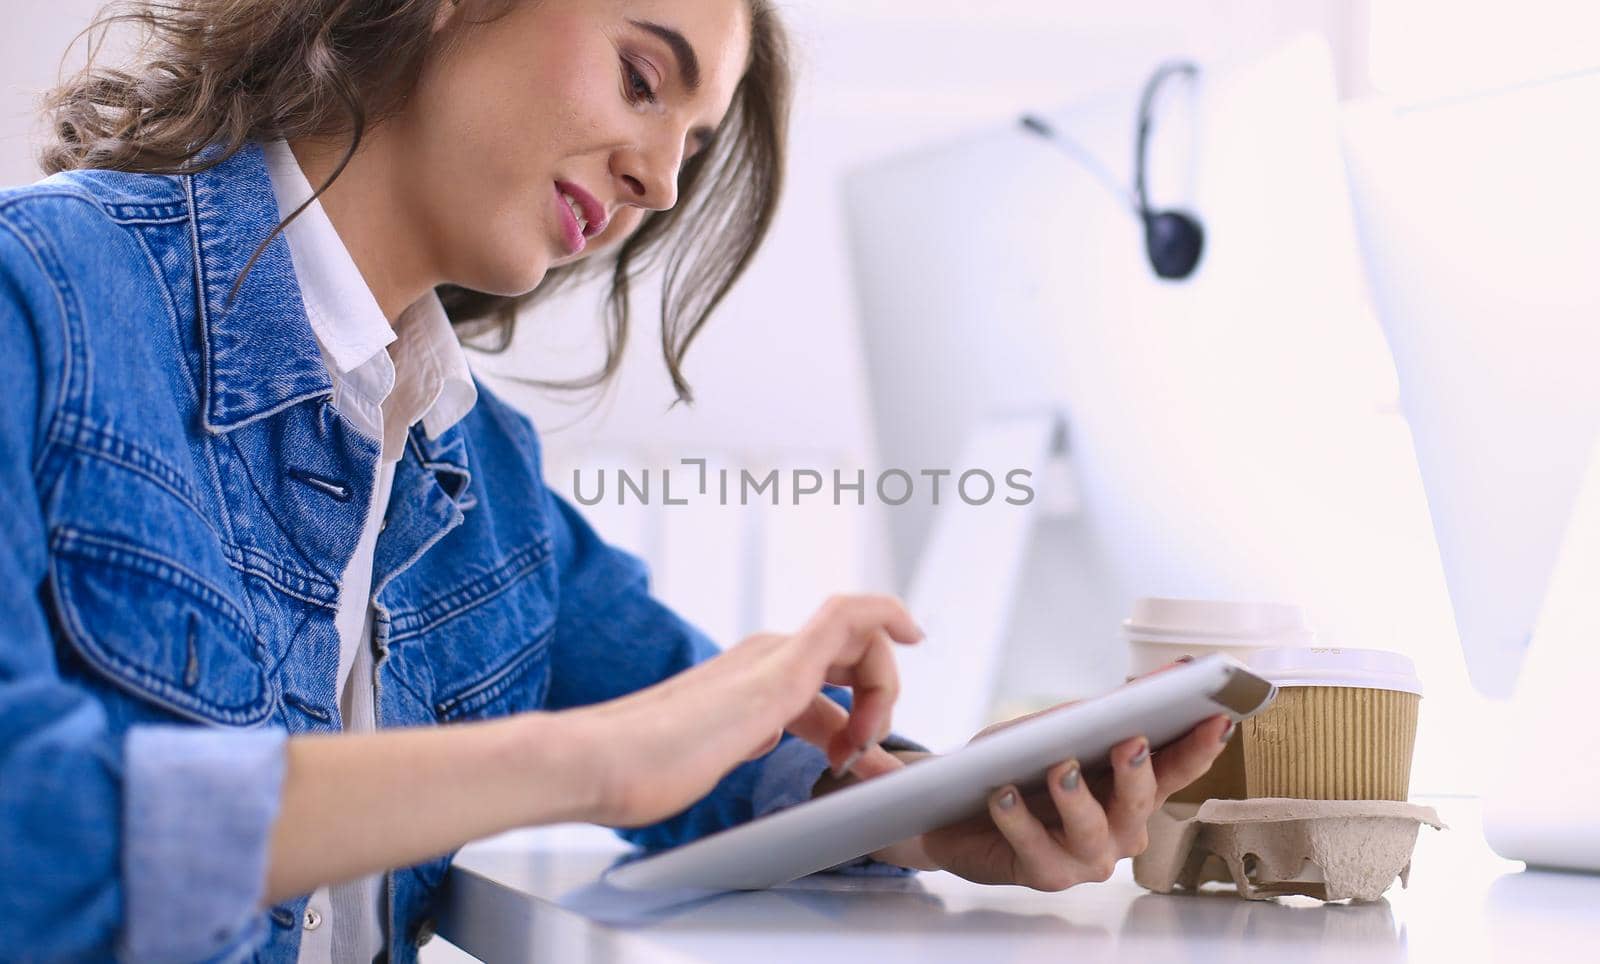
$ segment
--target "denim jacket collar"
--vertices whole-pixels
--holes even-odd
[[[332,384],[305,309],[286,238],[280,233],[266,245],[230,302],[229,291],[258,244],[275,228],[279,214],[262,146],[252,141],[218,165],[187,177],[197,255],[197,284],[202,340],[204,398],[201,411],[206,430],[220,434],[273,414],[299,402],[332,394]],[[416,425],[409,434],[420,461],[440,480],[451,500],[462,499],[459,509],[469,508],[475,501],[466,491],[470,478],[464,435],[458,422],[432,439]]]
[[[257,247],[277,224],[278,213],[261,145],[252,141],[217,165],[186,177],[197,256],[197,306],[202,336],[203,387],[202,418],[208,432],[224,433],[304,400],[331,393],[332,387],[303,304],[286,239],[280,233],[266,245],[232,298],[229,293]]]

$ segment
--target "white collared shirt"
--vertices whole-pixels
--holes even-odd
[[[382,443],[363,531],[343,574],[335,622],[341,643],[335,686],[346,731],[375,730],[372,595],[374,549],[387,510],[396,464],[402,456],[410,427],[420,421],[428,437],[436,437],[460,420],[475,405],[477,394],[464,353],[437,296],[431,290],[405,309],[391,327],[320,203],[314,201],[284,230],[305,308],[333,385],[332,406],[360,432]],[[301,964],[368,963],[383,947],[387,913],[384,875],[374,875],[342,885],[317,889],[302,920]],[[262,145],[281,217],[286,217],[313,192],[286,142],[279,140]]]

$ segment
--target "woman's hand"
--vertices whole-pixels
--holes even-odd
[[[1061,890],[1078,883],[1108,879],[1121,857],[1137,856],[1148,846],[1147,820],[1172,794],[1202,776],[1224,749],[1234,725],[1221,714],[1198,725],[1183,738],[1153,752],[1144,736],[1125,741],[1110,750],[1110,771],[1084,775],[1075,759],[1063,761],[1047,772],[1044,787],[1024,796],[1014,785],[999,788],[990,794],[988,812],[891,846],[872,855],[880,860],[918,869],[944,869],[975,882],[1017,884],[1048,891]],[[1067,703],[985,728],[973,738],[973,742],[1030,718],[1072,705]],[[1157,669],[1149,676],[1175,668],[1184,660]]]
[[[765,754],[786,730],[824,749],[836,770],[848,769],[865,757],[867,765],[855,769],[879,772],[895,764],[875,744],[889,731],[891,710],[900,689],[891,645],[919,642],[923,635],[900,602],[888,596],[861,595],[832,597],[797,633],[754,635],[718,656],[644,690],[616,700],[559,714],[598,779],[598,812],[586,818],[610,826],[644,826],[673,815],[706,794],[738,763]],[[848,714],[818,691],[824,682],[853,688],[853,708]]]
[[[1017,884],[1053,892],[1084,882],[1107,880],[1119,859],[1142,853],[1148,844],[1146,827],[1149,817],[1172,794],[1204,774],[1224,748],[1233,726],[1225,715],[1202,722],[1181,739],[1152,753],[1143,736],[1125,741],[1112,748],[1110,772],[1083,774],[1076,760],[1065,760],[1047,772],[1044,788],[1024,796],[1014,785],[1000,788],[990,795],[988,812],[892,846],[873,855],[881,860],[921,869],[944,869],[975,882]]]

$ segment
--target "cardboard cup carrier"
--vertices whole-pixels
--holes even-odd
[[[1397,877],[1406,882],[1417,833],[1423,825],[1444,828],[1433,809],[1406,803],[1422,687],[1409,657],[1379,650],[1319,647],[1302,611],[1294,605],[1143,599],[1124,625],[1135,675],[1150,672],[1182,656],[1225,651],[1279,687],[1274,703],[1241,724],[1208,774],[1174,794],[1150,821],[1150,847],[1133,861],[1136,881],[1152,891],[1197,890],[1207,882],[1232,882],[1242,897],[1259,899],[1297,893],[1326,900],[1378,900]]]

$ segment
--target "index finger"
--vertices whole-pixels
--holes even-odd
[[[802,629],[801,634],[843,635],[847,646],[850,640],[870,639],[880,629],[897,643],[908,644],[919,642],[925,636],[903,604],[893,596],[874,594],[861,594],[848,596],[837,596],[828,600]]]
[[[850,772],[861,778],[868,778],[900,767],[903,763],[874,743],[859,756],[849,742],[837,740],[837,736],[846,732],[850,716],[843,707],[820,691],[812,699],[805,711],[786,726],[786,731],[825,751],[830,765],[836,772]]]
[[[865,748],[887,734],[893,706],[899,695],[898,674],[888,637],[880,629],[853,664],[837,663],[829,669],[826,680],[831,683],[850,686],[852,693],[852,704],[846,729],[835,736],[835,741],[841,743],[846,751]]]

